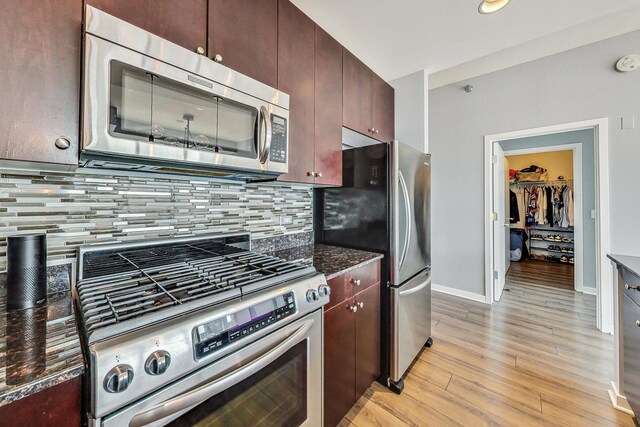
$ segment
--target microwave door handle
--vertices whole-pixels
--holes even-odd
[[[216,380],[161,403],[135,415],[129,422],[129,427],[140,427],[163,419],[199,404],[253,375],[273,362],[306,337],[314,324],[314,319],[309,319],[298,329],[294,333],[268,352],[239,369],[228,374]]]
[[[260,107],[261,116],[261,120],[263,120],[263,124],[265,129],[264,136],[262,136],[262,132],[260,132],[261,145],[260,160],[260,164],[265,164],[268,159],[271,145],[272,137],[272,127],[270,114],[268,110],[264,105]]]

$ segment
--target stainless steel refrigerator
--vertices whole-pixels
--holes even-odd
[[[399,394],[403,387],[403,376],[423,347],[431,345],[431,269],[430,226],[430,156],[396,141],[343,150],[343,187],[317,190],[316,217],[317,240],[324,243],[384,253],[382,277],[386,288],[382,293],[382,376],[378,379]]]

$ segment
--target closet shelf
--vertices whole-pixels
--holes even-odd
[[[532,245],[531,249],[534,250],[540,250],[548,252],[556,253],[573,256],[575,254],[572,252],[565,252],[553,250],[550,250],[546,248],[534,247]]]
[[[574,230],[572,229],[563,230],[563,229],[546,228],[541,226],[532,226],[530,227],[526,227],[528,228],[540,231],[556,232],[569,233],[574,233]]]
[[[552,240],[535,238],[531,237],[530,239],[533,241],[546,242],[550,243],[554,243],[568,245],[574,245],[574,242],[568,242]]]
[[[521,186],[538,185],[559,184],[568,184],[573,182],[573,179],[565,179],[563,180],[557,180],[535,181],[528,181],[522,182],[510,183],[510,185]]]

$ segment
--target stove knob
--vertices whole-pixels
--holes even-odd
[[[170,364],[171,360],[170,354],[166,351],[162,350],[159,350],[152,353],[147,359],[145,363],[145,370],[148,374],[153,375],[160,375],[166,372]]]
[[[133,370],[131,366],[124,364],[120,365],[117,365],[108,372],[104,380],[104,388],[111,393],[120,393],[127,389],[130,384],[132,383],[134,376]]]
[[[318,291],[320,297],[326,297],[330,296],[331,292],[331,290],[329,286],[324,284],[319,286]]]
[[[317,301],[318,301],[319,297],[318,291],[314,290],[315,289],[311,289],[307,291],[306,296],[306,300],[311,303]]]

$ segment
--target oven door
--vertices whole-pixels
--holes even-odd
[[[85,45],[82,150],[83,165],[95,159],[102,160],[101,156],[120,157],[168,165],[177,169],[187,164],[202,168],[213,168],[236,171],[279,173],[287,173],[287,158],[288,110],[230,87],[218,83],[203,76],[149,57],[86,33]],[[198,62],[191,65],[193,70],[207,69]],[[206,57],[192,54],[199,61],[206,61]]]
[[[147,397],[106,417],[96,424],[106,426],[223,426],[322,426],[323,404],[323,383],[322,310],[318,310],[250,344],[239,351],[214,362],[190,374]]]

